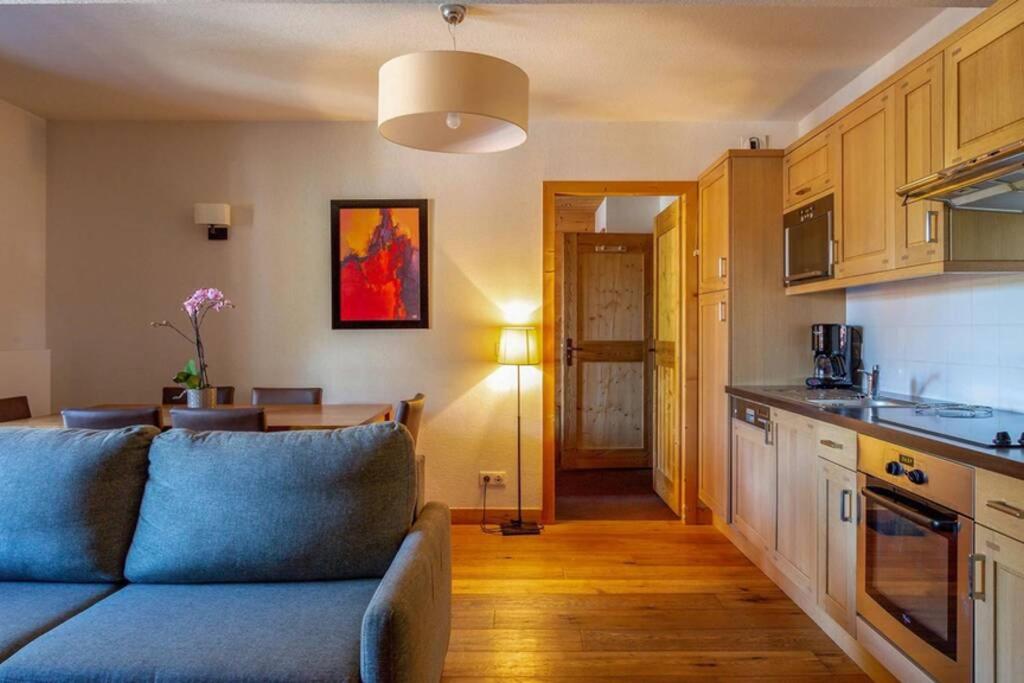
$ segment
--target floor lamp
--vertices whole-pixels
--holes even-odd
[[[540,526],[535,522],[524,522],[522,512],[522,464],[521,441],[521,366],[526,365],[537,365],[540,361],[537,328],[524,326],[502,327],[498,350],[497,360],[499,364],[516,366],[517,412],[517,517],[501,525],[501,535],[535,535],[540,533]]]

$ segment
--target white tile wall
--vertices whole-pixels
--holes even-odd
[[[863,327],[865,366],[879,364],[881,368],[880,388],[884,391],[987,404],[1024,412],[1024,274],[1008,275],[961,275],[929,278],[847,290],[847,323]]]

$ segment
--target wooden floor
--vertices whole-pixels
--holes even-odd
[[[502,537],[482,534],[477,526],[455,526],[453,531],[454,623],[444,680],[710,681],[725,680],[849,683],[869,680],[811,620],[719,533],[710,527],[686,527],[677,522],[606,522],[582,521],[549,526],[540,537]]]
[[[559,520],[678,520],[678,516],[658,497],[653,488],[652,470],[648,469],[608,469],[559,471],[556,476],[557,508]]]

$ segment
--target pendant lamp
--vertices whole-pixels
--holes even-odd
[[[522,144],[527,139],[529,79],[525,72],[513,64],[489,55],[457,51],[453,29],[466,17],[466,6],[447,3],[439,8],[453,38],[453,49],[406,54],[392,59],[381,66],[379,73],[378,128],[383,137],[397,144],[416,149],[452,153],[487,153],[507,150]]]

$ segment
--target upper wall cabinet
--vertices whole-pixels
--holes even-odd
[[[841,278],[883,271],[894,268],[895,227],[895,110],[893,89],[889,88],[852,111],[836,124],[841,184],[836,203],[836,219],[839,260],[836,266],[836,277]]]
[[[783,165],[784,204],[786,209],[805,203],[833,188],[836,172],[836,137],[832,129],[827,129],[805,142],[785,156]]]
[[[895,186],[899,187],[931,175],[943,168],[943,55],[937,55],[899,81],[895,89],[896,139]],[[897,267],[942,261],[946,258],[946,221],[944,207],[940,202],[920,201],[904,206],[900,199],[896,197],[896,245]]]
[[[730,222],[729,160],[726,159],[701,179],[699,190],[700,206],[699,224],[699,292],[703,293],[723,290],[728,288],[728,265]]]
[[[1000,11],[975,29],[947,47],[945,51],[945,165],[954,165],[1024,138],[1024,2],[1017,2]]]

